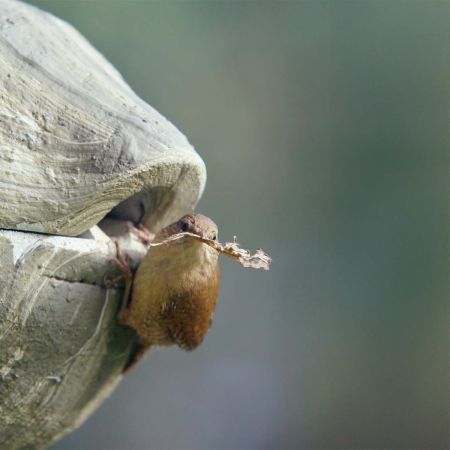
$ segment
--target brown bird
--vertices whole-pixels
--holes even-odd
[[[165,346],[176,344],[184,350],[193,350],[202,342],[212,323],[220,284],[220,269],[218,263],[219,252],[202,242],[187,237],[150,248],[136,272],[130,298],[126,299],[119,314],[119,321],[135,330],[139,337],[139,344],[125,370],[134,365],[152,345]],[[205,215],[191,213],[157,233],[152,243],[158,243],[175,234],[186,232],[192,233],[206,239],[217,240],[218,226]]]

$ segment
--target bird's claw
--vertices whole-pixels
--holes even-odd
[[[139,240],[145,244],[149,244],[154,240],[155,236],[155,234],[148,230],[144,225],[140,224],[136,227],[130,221],[127,225],[128,230],[135,234]]]

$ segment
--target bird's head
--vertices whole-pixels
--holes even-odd
[[[217,240],[218,232],[218,227],[210,218],[204,215],[196,213],[190,213],[182,217],[176,222],[175,222],[161,230],[157,235],[155,241],[160,241],[176,234],[186,232],[195,234],[205,239],[213,240]]]

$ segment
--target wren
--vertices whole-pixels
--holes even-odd
[[[134,279],[131,295],[125,298],[119,316],[119,321],[135,330],[139,337],[139,344],[125,370],[134,365],[151,346],[167,346],[175,344],[185,350],[193,350],[202,342],[211,325],[219,290],[220,280],[220,269],[218,263],[219,251],[200,241],[186,237],[150,248],[137,270]],[[217,240],[218,226],[206,216],[192,213],[184,216],[176,222],[164,228],[156,234],[152,243],[161,242],[175,234],[186,232],[211,240]]]

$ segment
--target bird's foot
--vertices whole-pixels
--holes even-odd
[[[149,244],[154,240],[155,236],[156,235],[149,230],[144,226],[145,225],[139,224],[136,228],[130,221],[127,225],[129,231],[130,231],[137,236],[139,240],[145,244]]]
[[[105,280],[105,285],[107,288],[111,288],[117,285],[120,281],[125,280],[125,286],[123,299],[121,307],[123,309],[129,306],[131,290],[133,279],[133,273],[129,265],[129,255],[121,251],[119,240],[112,238],[116,248],[116,257],[113,259],[121,271],[122,273],[111,279]]]

